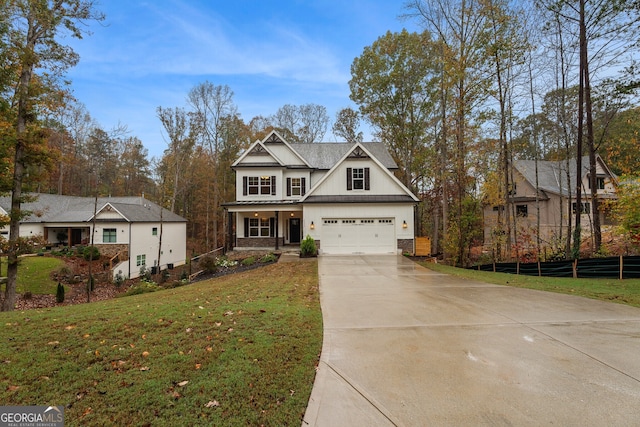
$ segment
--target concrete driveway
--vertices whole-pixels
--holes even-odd
[[[320,256],[319,261],[320,291],[324,323],[324,343],[319,368],[302,426],[388,426],[493,425],[623,426],[640,425],[640,309],[572,296],[492,285],[435,273],[399,256]]]

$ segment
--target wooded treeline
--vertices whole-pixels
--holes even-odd
[[[420,33],[387,33],[374,42],[352,64],[351,98],[359,107],[359,111],[376,130],[376,135],[388,144],[401,168],[401,180],[424,199],[419,212],[421,234],[432,236],[432,248],[455,264],[468,264],[471,248],[483,244],[482,205],[497,206],[498,222],[491,235],[497,238],[492,251],[500,260],[518,257],[518,244],[523,237],[516,220],[515,203],[508,201],[514,189],[513,161],[520,159],[563,161],[575,158],[581,171],[582,156],[588,157],[591,229],[593,233],[592,253],[600,252],[601,236],[596,179],[596,154],[601,155],[616,174],[638,174],[640,170],[640,145],[638,141],[639,111],[635,95],[639,86],[636,71],[640,1],[607,0],[539,0],[533,3],[502,0],[411,0],[406,3],[404,18],[418,21],[425,30]],[[584,235],[579,214],[553,242],[536,241],[538,257],[543,245],[555,245],[567,258],[578,257]],[[581,181],[569,182],[576,206],[581,206]],[[571,200],[567,201],[562,215],[571,218]]]
[[[319,143],[331,131],[335,140],[362,141],[361,121],[373,126],[375,138],[386,143],[399,166],[398,178],[424,200],[419,209],[419,234],[431,236],[437,252],[461,265],[468,260],[471,246],[482,244],[482,203],[504,206],[499,233],[504,236],[497,251],[505,260],[514,255],[510,245],[518,239],[514,208],[506,202],[513,180],[510,164],[517,159],[559,160],[600,154],[616,174],[637,174],[640,169],[640,113],[635,95],[638,84],[634,59],[638,49],[639,1],[601,0],[514,2],[503,0],[410,0],[405,6],[403,18],[422,24],[423,33],[385,33],[353,61],[350,98],[358,107],[340,110],[332,124],[325,107],[315,104],[274,106],[275,114],[244,120],[234,100],[232,88],[203,81],[185,94],[185,105],[158,106],[156,114],[167,144],[161,158],[150,158],[144,143],[129,132],[125,123],[108,130],[94,121],[62,77],[66,68],[75,65],[78,56],[67,47],[54,44],[56,31],[70,31],[75,37],[83,34],[73,23],[102,18],[92,1],[37,2],[32,0],[0,0],[0,73],[1,191],[8,192],[35,191],[74,195],[143,195],[188,219],[189,246],[199,253],[222,245],[225,226],[222,202],[235,200],[235,181],[230,165],[249,144],[275,128],[290,142]],[[581,234],[575,223],[563,238],[567,257],[575,256],[574,236]]]

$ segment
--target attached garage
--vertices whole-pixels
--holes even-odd
[[[394,219],[390,218],[323,218],[322,222],[321,245],[322,253],[327,254],[372,254],[397,253],[397,244]]]

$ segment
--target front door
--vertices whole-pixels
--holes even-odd
[[[289,229],[290,243],[294,244],[295,243],[300,243],[301,238],[300,233],[300,219],[298,218],[290,218],[289,220],[289,224],[290,228]]]

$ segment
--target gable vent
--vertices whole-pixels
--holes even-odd
[[[269,154],[263,146],[259,144],[258,144],[248,153],[251,155],[267,155]]]
[[[279,137],[278,137],[276,133],[272,133],[265,141],[265,143],[284,143],[284,141]]]
[[[348,158],[356,158],[360,159],[369,158],[369,157],[364,151],[361,147],[357,147],[349,154]]]

